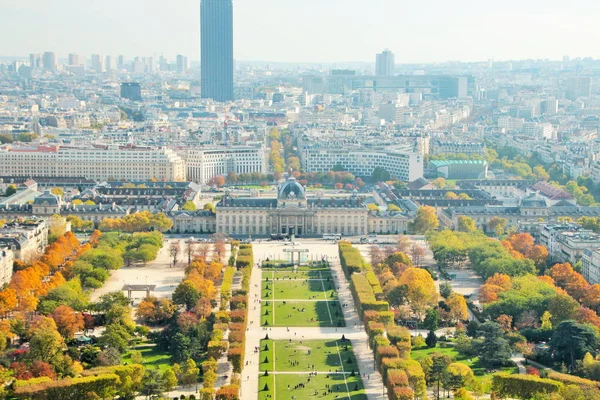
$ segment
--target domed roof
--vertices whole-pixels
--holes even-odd
[[[287,181],[280,185],[278,193],[278,199],[298,198],[305,199],[305,192],[303,187],[297,182],[295,178],[291,177],[287,179]]]

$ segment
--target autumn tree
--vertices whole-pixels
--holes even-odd
[[[455,321],[463,321],[468,319],[468,311],[467,304],[465,298],[461,295],[455,292],[456,293],[452,293],[446,302],[450,310],[450,314]]]
[[[195,203],[191,201],[186,201],[182,206],[182,208],[181,209],[185,211],[196,211],[197,208],[196,207]]]
[[[445,179],[441,177],[439,178],[437,178],[432,181],[431,180],[431,184],[436,188],[439,189],[443,189],[447,186],[446,179]]]
[[[436,229],[439,225],[439,220],[437,216],[435,208],[430,206],[421,206],[417,211],[415,218],[410,224],[413,231],[418,234],[423,234],[429,230]]]
[[[58,331],[63,337],[71,339],[73,338],[75,333],[83,330],[84,326],[84,321],[83,317],[80,313],[76,313],[71,307],[64,305],[60,305],[52,312],[51,316],[56,323]]]
[[[406,270],[398,279],[398,283],[407,287],[406,297],[410,304],[412,310],[417,316],[420,321],[426,309],[436,304],[438,297],[433,279],[429,273],[423,269],[411,267]]]

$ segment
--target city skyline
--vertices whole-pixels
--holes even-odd
[[[324,4],[315,0],[285,4],[272,0],[257,0],[252,2],[237,1],[234,6],[234,58],[239,61],[304,62],[311,63],[374,62],[374,55],[386,47],[395,53],[397,64],[439,62],[452,60],[471,61],[550,58],[558,60],[564,55],[575,57],[599,57],[587,44],[600,39],[600,33],[595,27],[599,12],[589,0],[577,1],[577,8],[552,2],[531,1],[525,4],[510,0],[500,5],[474,3],[464,0],[449,4],[437,0],[427,5],[402,5],[382,0],[371,3],[368,10],[357,0],[347,0],[343,5],[336,0]],[[152,0],[144,2],[133,1],[122,4],[114,0],[100,2],[82,3],[71,0],[56,0],[52,9],[46,9],[40,0],[32,0],[25,4],[7,4],[0,7],[6,21],[0,28],[0,33],[13,39],[2,44],[0,52],[3,56],[25,57],[30,53],[53,51],[62,59],[69,53],[93,54],[164,55],[172,58],[177,54],[184,54],[194,61],[199,60],[199,0],[185,0],[172,4]],[[22,30],[27,24],[36,29]],[[33,36],[33,31],[45,34]]]

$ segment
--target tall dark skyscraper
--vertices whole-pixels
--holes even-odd
[[[201,94],[203,98],[209,98],[221,102],[233,100],[233,7],[232,0],[201,0]]]

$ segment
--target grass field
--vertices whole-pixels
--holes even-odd
[[[152,343],[144,343],[133,348],[133,350],[140,351],[143,358],[143,364],[146,369],[159,370],[161,373],[173,365],[170,360],[170,356],[166,353],[157,350],[156,345]],[[125,363],[131,364],[131,350],[122,355],[122,361]]]
[[[436,347],[434,348],[427,348],[413,349],[411,352],[411,357],[415,360],[419,360],[437,352],[450,357],[453,361],[467,365],[472,369],[476,379],[480,380],[485,391],[488,392],[491,386],[492,372],[487,370],[481,364],[478,357],[472,357],[472,358],[461,356],[454,347]],[[517,365],[510,367],[504,367],[493,372],[505,372],[511,374],[515,374],[519,372]]]
[[[340,399],[367,400],[350,341],[308,340],[284,341],[262,340],[260,344],[260,371],[269,371],[269,377],[262,373],[259,379],[259,399],[292,399],[292,395],[299,399],[307,399],[311,397],[322,399]]]
[[[263,299],[261,306],[261,320],[260,322],[262,326],[297,327],[341,327],[345,325],[342,309],[338,301],[272,301]]]
[[[269,300],[277,299],[278,300],[333,300],[337,299],[337,292],[332,281],[328,281],[320,279],[311,279],[301,280],[275,281],[262,281],[262,298]]]
[[[261,295],[261,326],[300,327],[304,326],[311,327],[340,327],[345,326],[342,308],[338,300],[338,295],[329,268],[299,268],[296,272],[292,269],[262,270]]]

